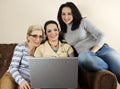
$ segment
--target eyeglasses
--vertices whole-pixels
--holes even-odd
[[[28,35],[31,36],[36,39],[37,38],[38,38],[42,39],[43,37],[44,36],[40,35],[39,36],[35,34],[33,35]]]

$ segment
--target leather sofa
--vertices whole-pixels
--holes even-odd
[[[81,89],[117,89],[117,79],[115,75],[111,72],[106,70],[104,70],[97,72],[85,72],[80,69],[80,67],[77,69],[79,69],[78,80],[80,88]],[[8,68],[10,64],[14,49],[17,44],[18,43],[10,43],[12,44],[8,43],[10,44],[0,44],[0,80],[1,78]]]

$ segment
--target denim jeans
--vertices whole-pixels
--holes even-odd
[[[120,83],[120,54],[118,53],[112,48],[110,46],[104,45],[100,50],[95,53],[90,51],[86,52],[80,53],[78,57],[78,63],[83,70],[88,71],[94,71],[105,70],[109,70],[115,74],[118,78],[118,79]]]

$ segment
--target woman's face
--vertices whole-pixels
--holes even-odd
[[[34,30],[28,37],[29,43],[36,47],[39,46],[43,38],[42,34],[42,30]]]
[[[73,20],[73,17],[71,9],[68,7],[64,7],[62,10],[62,14],[61,12],[63,22],[66,24],[70,24]]]
[[[47,36],[49,41],[58,41],[59,34],[59,30],[57,26],[55,25],[57,24],[48,24],[46,27],[46,36]]]

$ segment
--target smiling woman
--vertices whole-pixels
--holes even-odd
[[[28,62],[31,56],[32,57],[33,57],[36,47],[38,47],[41,43],[43,36],[43,31],[41,27],[42,26],[35,25],[31,25],[28,29],[26,39],[27,37],[27,41],[23,43],[19,43],[15,48],[12,59],[10,66],[8,70],[3,76],[1,79],[0,84],[0,89],[31,89],[30,81],[30,77],[29,62]]]
[[[104,70],[109,70],[114,73],[117,77],[118,79],[119,84],[120,82],[120,70],[117,70],[120,69],[120,54],[114,49],[107,44],[106,43],[106,36],[104,32],[98,28],[93,24],[86,18],[82,17],[82,16],[79,10],[76,5],[72,2],[67,2],[63,4],[61,4],[61,6],[59,8],[57,17],[61,28],[61,30],[66,41],[73,46],[79,56],[78,57],[78,63],[81,68],[85,71],[94,72]],[[116,69],[117,67],[118,69]]]
[[[58,24],[54,21],[52,20],[50,20],[46,22],[44,26],[44,27],[46,38],[45,42],[38,47],[37,48],[34,55],[37,57],[67,57],[74,56],[74,54],[73,50],[71,46],[65,42],[64,43],[64,39],[61,37],[60,33],[60,29],[58,28]]]

